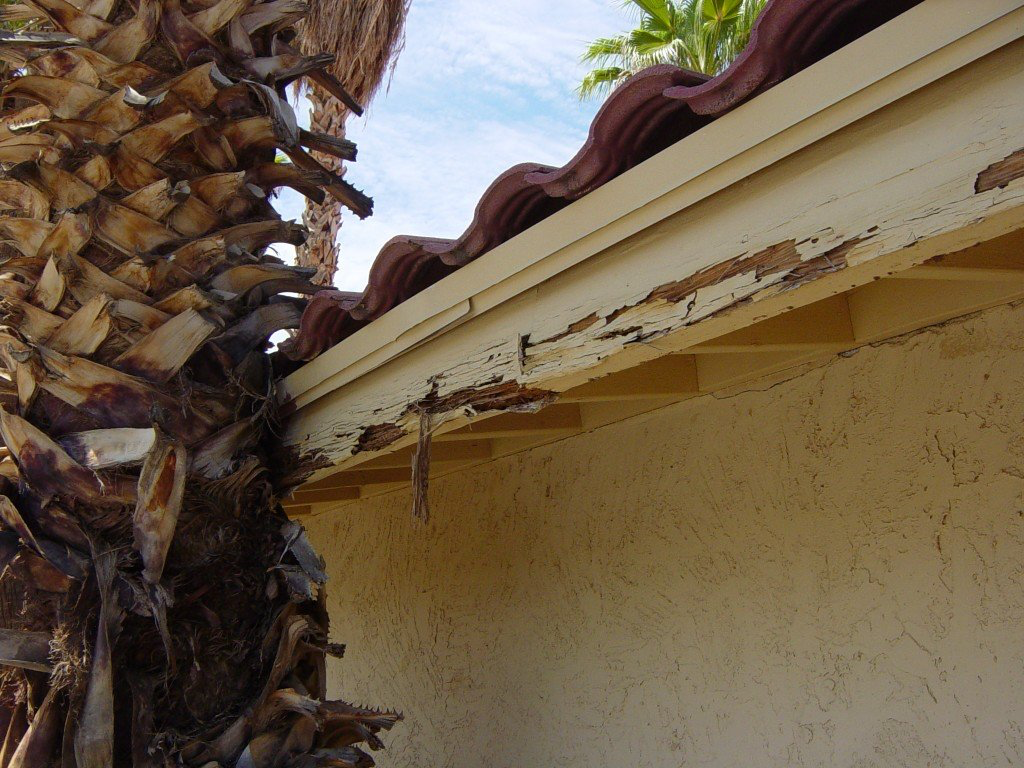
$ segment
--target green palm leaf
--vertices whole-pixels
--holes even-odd
[[[623,4],[627,6],[632,5],[640,9],[645,16],[656,21],[661,24],[666,28],[671,28],[674,8],[672,0],[629,0]]]
[[[704,0],[701,4],[701,12],[705,19],[719,23],[736,22],[740,17],[744,0]]]
[[[624,79],[646,67],[661,63],[667,63],[711,75],[719,73],[741,52],[748,42],[753,27],[768,0],[624,0],[623,7],[638,14],[637,25],[631,32],[611,38],[599,38],[588,45],[580,59],[596,66],[586,76],[576,90],[582,99],[606,93]]]

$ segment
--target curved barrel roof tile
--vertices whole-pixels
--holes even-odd
[[[281,347],[292,360],[310,360],[406,300],[460,268],[747,101],[914,6],[924,0],[769,0],[751,35],[749,44],[727,69],[713,78],[665,64],[644,70],[622,84],[609,97],[594,118],[587,140],[576,156],[560,168],[527,163],[514,166],[496,179],[480,198],[473,221],[462,236],[454,240],[406,236],[395,237],[384,246],[371,268],[368,284],[361,294],[324,289],[309,300],[298,334]]]

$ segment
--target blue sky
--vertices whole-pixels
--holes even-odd
[[[413,0],[406,31],[407,40],[389,89],[381,91],[364,118],[349,120],[348,136],[359,144],[359,161],[349,166],[346,178],[375,198],[375,214],[364,222],[346,214],[340,237],[340,262],[335,284],[345,290],[361,290],[374,257],[385,242],[397,234],[457,237],[471,221],[475,204],[490,182],[505,169],[522,161],[560,165],[573,156],[584,140],[599,101],[580,103],[573,90],[586,69],[577,60],[587,41],[630,28],[631,19],[615,0],[469,0]],[[300,218],[304,199],[293,193],[285,193],[277,205],[286,218]],[[303,118],[309,105],[300,104],[298,111]]]

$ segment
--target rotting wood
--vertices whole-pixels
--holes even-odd
[[[854,247],[871,237],[853,237],[819,256],[803,261],[794,240],[788,240],[765,248],[752,255],[743,255],[700,271],[689,277],[658,286],[638,303],[617,308],[603,318],[605,325],[611,325],[620,317],[644,304],[659,302],[678,303],[694,297],[698,290],[714,286],[732,278],[752,275],[755,282],[776,274],[781,275],[781,281],[795,286],[826,272],[838,271],[847,267],[846,256]],[[594,313],[570,325],[567,330],[537,342],[524,344],[524,351],[527,355],[530,347],[561,340],[591,328],[600,319]],[[634,335],[633,343],[645,341],[647,337],[641,324],[608,331],[597,336],[601,341]],[[717,312],[727,311],[730,307],[722,307]]]
[[[417,444],[413,457],[412,466],[412,483],[413,493],[412,512],[413,518],[424,524],[429,523],[429,481],[431,458],[431,444],[433,428],[432,418],[429,412],[425,411],[421,414]]]
[[[973,266],[1012,261],[1024,242],[1024,230],[954,254],[930,260],[926,266],[913,268],[878,281],[736,331],[697,348],[690,354],[668,355],[575,388],[559,398],[560,403],[587,403],[582,422],[564,432],[575,434],[685,399],[751,383],[755,379],[827,360],[830,355],[880,341],[936,323],[1024,297],[1024,279],[978,280],[968,275],[961,286],[928,278],[916,279],[914,275],[938,268],[936,263],[957,263],[956,273],[975,271]],[[465,435],[484,438],[485,450],[446,467],[442,474],[454,472],[490,458],[509,455],[558,438],[551,418],[561,406],[554,407],[515,425],[505,420],[523,416],[498,416],[442,436],[442,440],[459,440]],[[410,451],[402,450],[311,484],[296,494],[295,504],[326,504],[357,499],[410,487],[400,475],[369,469],[374,466],[409,467]],[[440,442],[439,448],[460,446],[460,442]],[[1014,271],[1020,279],[1024,272],[1019,266]],[[514,428],[529,436],[514,436]]]
[[[847,267],[847,256],[855,248],[871,239],[871,232],[876,231],[873,227],[866,235],[851,238],[818,256],[807,260],[796,265],[783,276],[783,282],[794,288],[804,282],[815,279],[821,275],[842,270]]]
[[[385,423],[366,427],[359,436],[354,451],[355,453],[376,451],[388,446],[402,438],[406,433],[405,428],[397,423]]]
[[[557,334],[548,338],[544,341],[556,341],[587,329],[601,321],[601,317],[597,312],[594,312],[581,319],[572,323],[564,330]],[[524,337],[523,345],[524,351],[529,342],[529,337]]]
[[[553,398],[555,393],[545,390],[526,387],[515,381],[501,381],[475,388],[467,388],[455,391],[442,397],[434,391],[418,403],[417,407],[430,414],[442,414],[454,411],[467,410],[477,413],[492,411],[511,411],[535,409]]]
[[[427,395],[408,407],[401,417],[400,421],[371,425],[361,430],[354,453],[380,451],[405,437],[414,427],[408,423],[399,423],[410,413],[423,414],[440,417],[463,412],[473,415],[490,412],[514,412],[526,410],[536,410],[553,401],[557,393],[546,390],[527,388],[514,381],[486,383],[477,388],[465,388],[442,396],[438,396],[436,381]]]
[[[990,165],[978,175],[975,185],[975,192],[980,193],[1008,186],[1013,181],[1024,177],[1024,147],[1003,159]]]
[[[317,390],[317,398],[303,402],[285,440],[323,450],[338,466],[354,467],[356,449],[365,456],[410,445],[416,430],[410,407],[426,397],[488,386],[496,378],[536,390],[561,391],[638,362],[685,350],[752,323],[909,268],[939,254],[953,251],[1016,227],[1024,210],[1024,191],[1016,183],[974,195],[974,183],[982,170],[1007,157],[1024,121],[1024,110],[1016,94],[1024,73],[1019,42],[860,120],[857,126],[800,150],[761,174],[676,211],[614,247],[602,244],[601,258],[575,264],[571,270],[525,285],[521,294],[388,361],[386,367],[346,376],[344,388]],[[358,438],[372,424],[398,425],[405,434],[377,451],[365,451]],[[621,187],[644,182],[639,168],[608,184],[606,200]],[[440,439],[472,420],[458,416],[434,437]],[[912,120],[916,130],[912,137],[893,128]],[[660,289],[676,301],[646,299]],[[701,286],[687,292],[686,282],[697,280]],[[763,260],[760,276],[752,260]]]
[[[692,296],[699,289],[718,284],[730,278],[752,273],[755,280],[760,280],[766,276],[794,268],[801,260],[794,240],[790,239],[765,248],[750,256],[744,255],[700,271],[689,277],[659,286],[646,297],[645,301],[665,301],[675,303]],[[609,323],[632,307],[624,307],[608,316],[607,321]]]
[[[688,277],[658,285],[636,301],[619,307],[607,314],[603,331],[591,326],[573,337],[565,336],[552,343],[548,340],[527,344],[524,353],[524,367],[529,375],[539,365],[555,367],[558,363],[557,355],[581,344],[590,344],[601,358],[614,354],[615,350],[656,340],[698,324],[722,318],[738,308],[798,287],[826,275],[841,272],[848,266],[848,256],[856,247],[869,245],[879,230],[873,224],[864,234],[842,239],[836,238],[830,228],[799,240],[789,239],[760,250],[752,255],[742,255],[700,271]]]

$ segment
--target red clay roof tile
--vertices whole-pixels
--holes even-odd
[[[536,164],[520,164],[500,175],[480,198],[472,224],[457,240],[402,236],[386,243],[372,266],[367,286],[361,294],[327,290],[317,293],[307,305],[298,335],[281,346],[292,360],[310,360],[417,293],[719,117],[924,0],[769,0],[745,50],[721,75],[711,78],[666,64],[636,74],[612,93],[594,118],[587,141],[574,158],[560,169]]]

